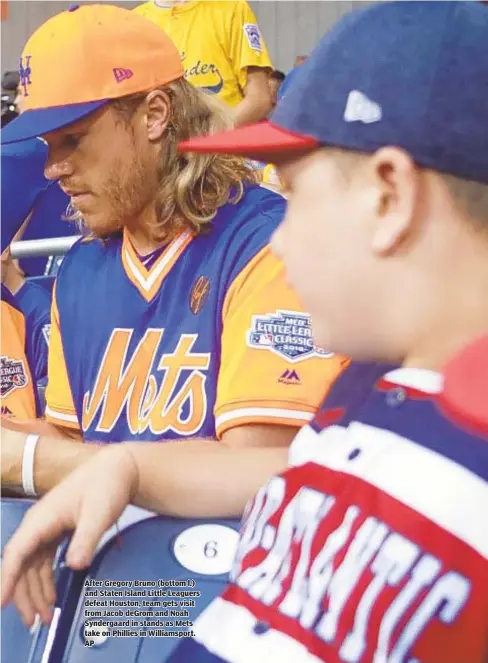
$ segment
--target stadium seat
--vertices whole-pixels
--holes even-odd
[[[193,622],[197,616],[210,601],[222,591],[226,584],[238,539],[239,522],[224,520],[185,520],[154,516],[130,525],[118,535],[108,540],[96,556],[86,579],[99,582],[120,580],[155,581],[161,580],[186,582],[190,580],[184,589],[200,592],[200,596],[193,599],[196,606],[173,606],[173,610],[183,609],[188,610],[188,616],[178,617],[183,621]],[[85,633],[85,609],[97,611],[97,607],[85,605],[85,601],[95,598],[93,593],[90,598],[83,596],[80,601],[75,621],[71,629],[63,658],[52,659],[59,663],[110,663],[114,661],[122,663],[152,663],[166,660],[181,640],[174,637],[151,637],[150,628],[143,628],[148,636],[124,637],[115,637],[111,626],[90,637]],[[151,617],[125,616],[108,618],[122,620],[151,619]],[[166,606],[139,607],[151,613],[164,610]],[[181,589],[158,585],[152,589],[164,591],[183,591]],[[158,596],[144,599],[163,602],[174,599]],[[131,600],[139,603],[142,598],[116,597],[116,601]],[[164,621],[171,618],[154,615],[153,619]],[[99,592],[99,587],[84,587],[92,591]],[[93,616],[92,620],[103,619],[103,616]],[[134,591],[147,591],[140,587]],[[183,630],[175,626],[172,630]],[[161,624],[155,628],[163,629]]]
[[[33,634],[23,624],[14,606],[10,605],[2,611],[1,660],[23,663],[28,661],[29,653],[33,643]],[[2,498],[1,503],[1,546],[2,556],[6,544],[20,523],[24,515],[33,503],[31,500],[10,498]]]
[[[49,637],[49,629],[35,624],[30,630],[24,626],[14,605],[10,605],[2,611],[1,660],[7,663],[41,663],[42,655]],[[6,544],[17,528],[27,511],[34,504],[32,500],[12,498],[1,498],[1,526],[2,556]]]
[[[48,627],[36,624],[29,630],[23,624],[15,607],[10,605],[2,611],[1,659],[3,663],[46,663],[53,661],[61,661],[59,655],[59,648],[48,656],[54,641],[54,636],[57,631],[68,632],[74,617],[74,612],[78,606],[86,572],[74,573],[62,563],[67,542],[60,546],[55,566],[55,574],[57,593],[57,606],[52,624]],[[17,528],[28,509],[35,503],[31,500],[16,498],[1,498],[1,531],[2,555],[6,544]],[[62,639],[58,637],[58,648]]]

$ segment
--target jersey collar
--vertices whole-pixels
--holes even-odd
[[[381,381],[382,387],[386,390],[399,388],[403,388],[409,391],[425,394],[426,397],[434,396],[442,391],[443,387],[443,377],[441,373],[425,369],[417,368],[399,368],[390,371],[384,375]]]
[[[178,235],[165,249],[150,269],[146,268],[135,250],[125,230],[124,230],[121,254],[123,267],[126,274],[129,279],[138,290],[144,299],[149,302],[153,299],[158,292],[165,278],[194,237],[194,236],[189,230]]]

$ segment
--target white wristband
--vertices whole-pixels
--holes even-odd
[[[40,435],[30,434],[26,439],[24,446],[22,464],[22,483],[24,494],[29,497],[36,497],[36,494],[34,484],[34,460],[36,448]]]

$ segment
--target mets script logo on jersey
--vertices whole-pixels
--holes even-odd
[[[315,355],[330,357],[334,355],[317,347],[313,344],[310,315],[292,311],[279,310],[274,313],[260,316],[253,316],[252,327],[248,332],[247,342],[250,347],[272,351],[276,354],[292,362],[307,358]]]
[[[11,359],[6,356],[1,356],[0,361],[1,396],[2,398],[7,396],[17,389],[20,389],[24,387],[28,384],[28,377],[23,360]]]
[[[195,435],[202,426],[207,413],[206,378],[205,372],[210,366],[210,353],[197,353],[191,351],[199,335],[193,334],[182,334],[174,347],[169,352],[161,354],[160,349],[165,330],[149,328],[129,356],[129,350],[134,329],[115,329],[110,338],[93,387],[84,394],[82,425],[85,432],[93,426],[98,416],[95,431],[110,432],[122,417],[126,420],[130,431],[134,436],[148,430],[156,436],[171,432],[183,436]]]
[[[471,592],[471,581],[457,571],[447,568],[440,559],[375,517],[367,515],[360,506],[346,503],[335,496],[306,486],[297,491],[282,477],[275,477],[262,489],[246,510],[241,536],[230,580],[264,606],[272,606],[280,616],[295,622],[296,639],[322,647],[329,645],[335,654],[330,660],[352,663],[420,662],[424,658],[413,655],[412,649],[425,630],[433,626],[438,649],[443,625],[451,628],[461,613]],[[295,473],[294,487],[299,468],[286,474]],[[441,661],[442,657],[434,656],[428,660]]]

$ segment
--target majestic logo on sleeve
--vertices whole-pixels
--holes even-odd
[[[1,396],[2,398],[6,397],[13,392],[26,386],[29,380],[23,360],[13,359],[6,356],[1,356],[0,361]]]
[[[315,346],[312,337],[310,318],[308,314],[291,311],[278,310],[275,313],[252,317],[252,327],[247,334],[247,342],[250,347],[270,351],[291,362],[299,361],[315,355],[326,357],[331,357],[334,353],[327,352]]]
[[[278,381],[279,383],[289,385],[301,385],[301,380],[297,372],[298,371],[286,369],[281,375]]]
[[[162,354],[159,350],[165,330],[149,328],[135,348],[129,353],[133,329],[115,329],[110,338],[93,387],[84,394],[82,425],[84,432],[94,426],[94,431],[107,433],[113,430],[120,418],[125,418],[131,435],[137,435],[149,430],[153,435],[162,435],[168,432],[183,436],[195,435],[200,429],[207,415],[206,372],[210,365],[210,353],[199,353],[192,351],[199,335],[193,334],[182,334],[173,351]]]

